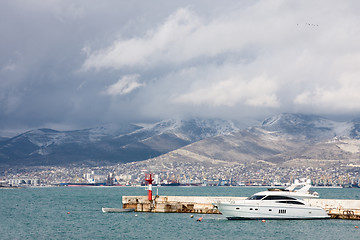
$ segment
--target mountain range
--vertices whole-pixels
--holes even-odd
[[[162,163],[166,162],[171,164],[181,162],[186,162],[190,164],[195,164],[200,162],[208,166],[236,165],[240,164],[270,167],[321,167],[360,166],[360,123],[359,119],[347,122],[340,122],[334,121],[318,116],[313,115],[291,114],[280,114],[264,120],[259,126],[254,126],[240,131],[225,135],[221,135],[204,139],[168,153],[153,160],[149,165],[156,165],[158,161]]]
[[[133,162],[155,157],[168,152],[182,147],[205,138],[225,134],[240,130],[234,122],[217,119],[192,119],[190,120],[169,120],[158,122],[154,124],[127,124],[123,125],[109,124],[94,128],[70,131],[58,131],[51,129],[40,129],[32,130],[11,138],[0,138],[0,167],[25,166],[61,165],[68,164],[83,164],[92,165]]]
[[[236,122],[218,119],[167,120],[152,124],[130,124],[122,125],[110,124],[94,128],[70,131],[58,131],[50,129],[40,129],[32,130],[11,138],[0,138],[0,167],[57,165],[76,164],[92,165],[135,162],[150,159],[151,164],[161,164],[165,162],[178,163],[182,162],[214,165],[235,164],[254,165],[261,164],[265,166],[293,166],[300,165],[317,167],[344,164],[359,164],[360,154],[360,119],[346,122],[333,121],[320,116],[284,113],[266,119],[260,124],[244,129]]]

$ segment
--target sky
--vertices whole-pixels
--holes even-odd
[[[360,1],[354,0],[339,1],[335,0],[275,0],[271,1],[241,0],[180,0],[119,1],[71,0],[2,0],[0,6],[0,133],[20,132],[27,129],[46,127],[63,130],[84,128],[109,123],[148,122],[171,118],[220,118],[242,121],[250,119],[260,119],[283,112],[313,114],[336,117],[359,117],[360,110]]]

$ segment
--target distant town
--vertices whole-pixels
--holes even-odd
[[[152,173],[155,185],[168,186],[283,186],[290,185],[296,179],[310,179],[313,186],[342,187],[359,187],[360,179],[360,166],[354,166],[338,168],[282,168],[278,167],[272,168],[267,168],[255,166],[245,166],[241,165],[228,167],[223,166],[219,167],[207,167],[200,165],[188,165],[152,167],[135,162],[110,166],[86,167],[85,166],[61,167],[35,167],[20,169],[8,169],[0,174],[0,186],[6,187],[37,186],[140,186],[145,184],[145,173]]]
[[[148,126],[122,125],[106,125],[89,129],[82,129],[74,131],[58,131],[50,129],[40,129],[29,131],[1,142],[0,150],[1,154],[0,174],[1,186],[15,187],[32,186],[140,186],[145,184],[145,173],[152,173],[155,185],[173,186],[281,186],[293,183],[295,179],[308,179],[316,186],[339,187],[358,187],[360,180],[360,119],[349,122],[336,122],[320,116],[284,113],[266,119],[259,125],[240,130],[233,121],[216,119],[163,120]]]

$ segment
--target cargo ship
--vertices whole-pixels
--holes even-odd
[[[82,186],[107,186],[106,183],[60,183],[59,186],[77,187]]]

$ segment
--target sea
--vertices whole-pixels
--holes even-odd
[[[208,239],[315,239],[319,240],[326,239],[360,239],[360,221],[352,220],[268,220],[264,222],[260,220],[228,220],[221,215],[194,214],[182,213],[142,213],[138,212],[122,213],[105,213],[101,212],[101,207],[122,208],[121,196],[139,196],[148,194],[143,187],[39,187],[36,188],[0,189],[0,239],[104,239]],[[153,187],[154,194],[180,196],[240,196],[244,197],[266,189],[259,187],[178,187]],[[347,199],[360,199],[360,188],[315,188],[322,198]],[[196,221],[202,216],[202,221]]]

